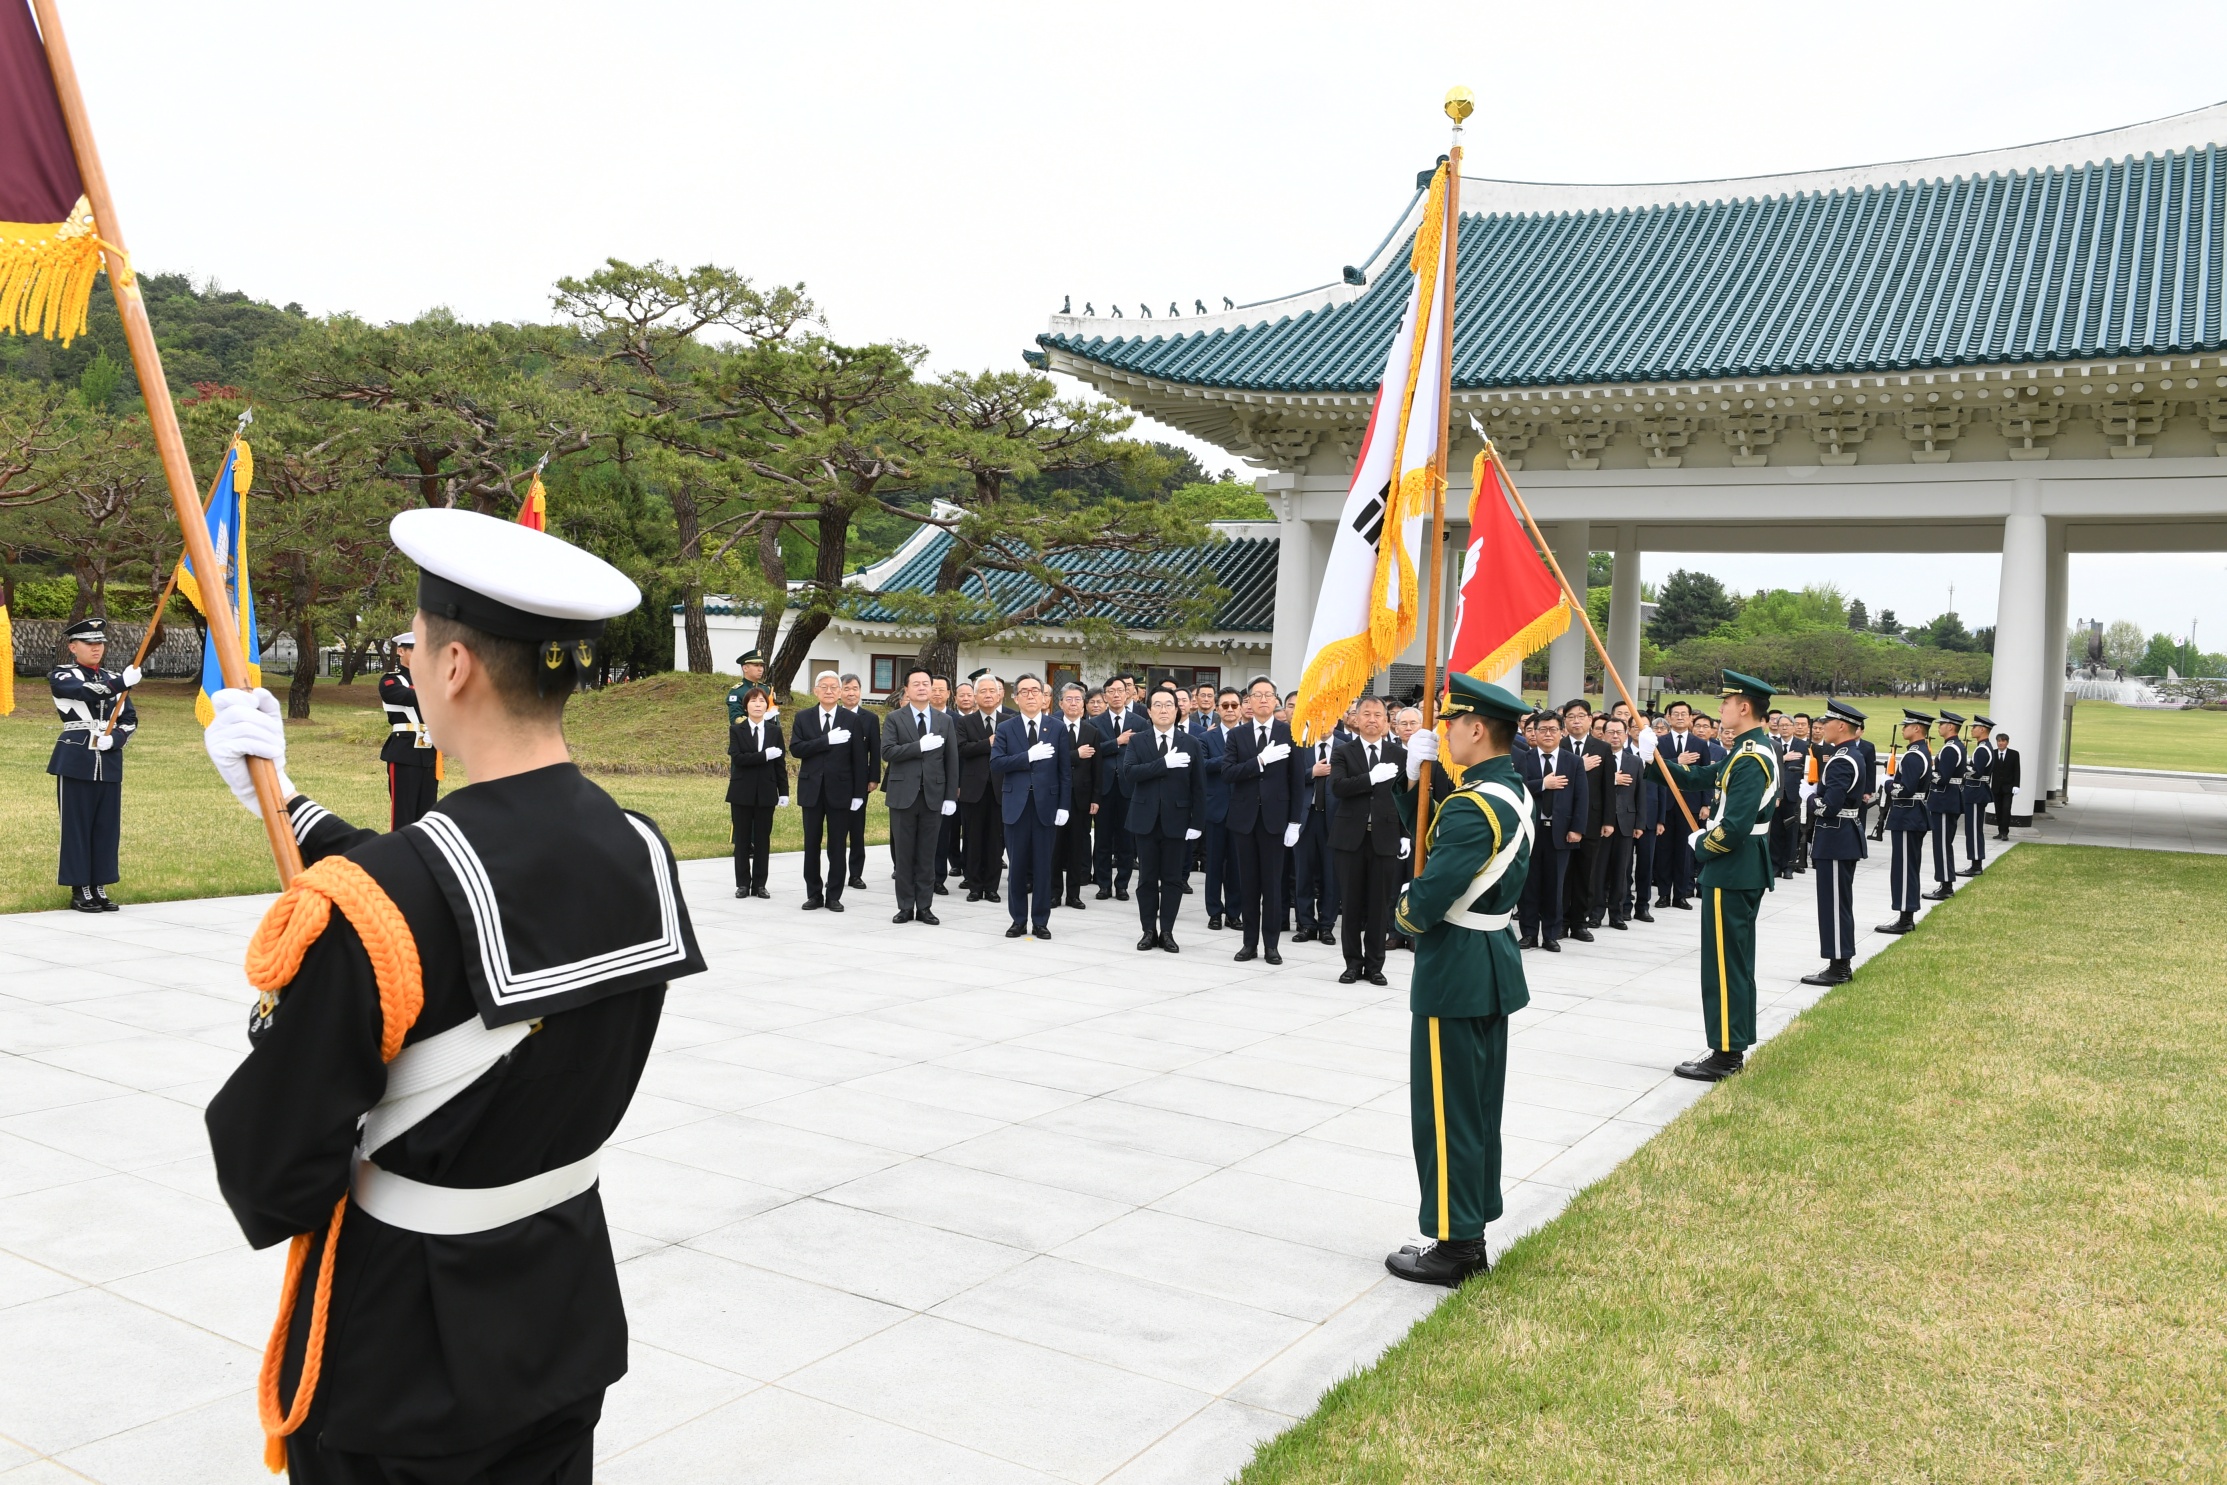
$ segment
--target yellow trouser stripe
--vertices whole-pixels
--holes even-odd
[[[1438,1208],[1439,1213],[1437,1238],[1442,1241],[1450,1240],[1450,1202],[1439,1018],[1431,1017],[1429,1022]]]
[[[1713,904],[1716,962],[1718,977],[1720,1012],[1720,1038],[1723,1050],[1730,1051],[1729,1006],[1729,992],[1726,965],[1722,903],[1723,888],[1713,889]]]

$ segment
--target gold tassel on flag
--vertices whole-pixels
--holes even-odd
[[[80,195],[67,220],[57,223],[0,222],[0,331],[41,335],[68,344],[89,329],[89,303],[95,281],[102,269],[103,243],[95,231],[91,209]]]
[[[0,603],[0,716],[12,715],[15,705],[14,687],[15,683],[12,626],[7,606]]]

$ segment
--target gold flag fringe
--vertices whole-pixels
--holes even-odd
[[[1305,743],[1334,724],[1376,673],[1369,636],[1365,631],[1325,645],[1308,664],[1299,685],[1299,698],[1292,717],[1294,739]]]
[[[0,330],[12,333],[35,333],[68,344],[89,330],[89,304],[93,286],[102,268],[103,241],[99,238],[87,200],[80,196],[67,221],[50,224],[0,223]]]

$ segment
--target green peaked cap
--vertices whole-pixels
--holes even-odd
[[[1727,669],[1722,671],[1723,695],[1745,695],[1757,703],[1759,710],[1768,704],[1770,698],[1777,694],[1776,688],[1755,677]]]
[[[1494,717],[1513,722],[1520,722],[1533,711],[1529,704],[1498,686],[1461,673],[1453,673],[1448,676],[1448,693],[1439,710],[1442,719],[1471,714]]]

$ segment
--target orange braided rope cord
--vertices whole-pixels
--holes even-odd
[[[367,873],[343,857],[330,857],[300,873],[267,912],[247,948],[246,971],[249,983],[272,1000],[293,980],[307,951],[327,927],[333,906],[338,906],[361,940],[375,975],[382,1015],[381,1058],[391,1063],[423,1008],[422,970],[413,936],[399,909]],[[338,1239],[347,1202],[345,1192],[333,1208],[319,1267],[302,1370],[291,1408],[282,1408],[278,1389],[283,1356],[312,1234],[298,1234],[292,1239],[279,1311],[267,1344],[259,1374],[258,1413],[265,1436],[264,1462],[273,1474],[287,1470],[286,1439],[306,1420],[319,1378]]]

